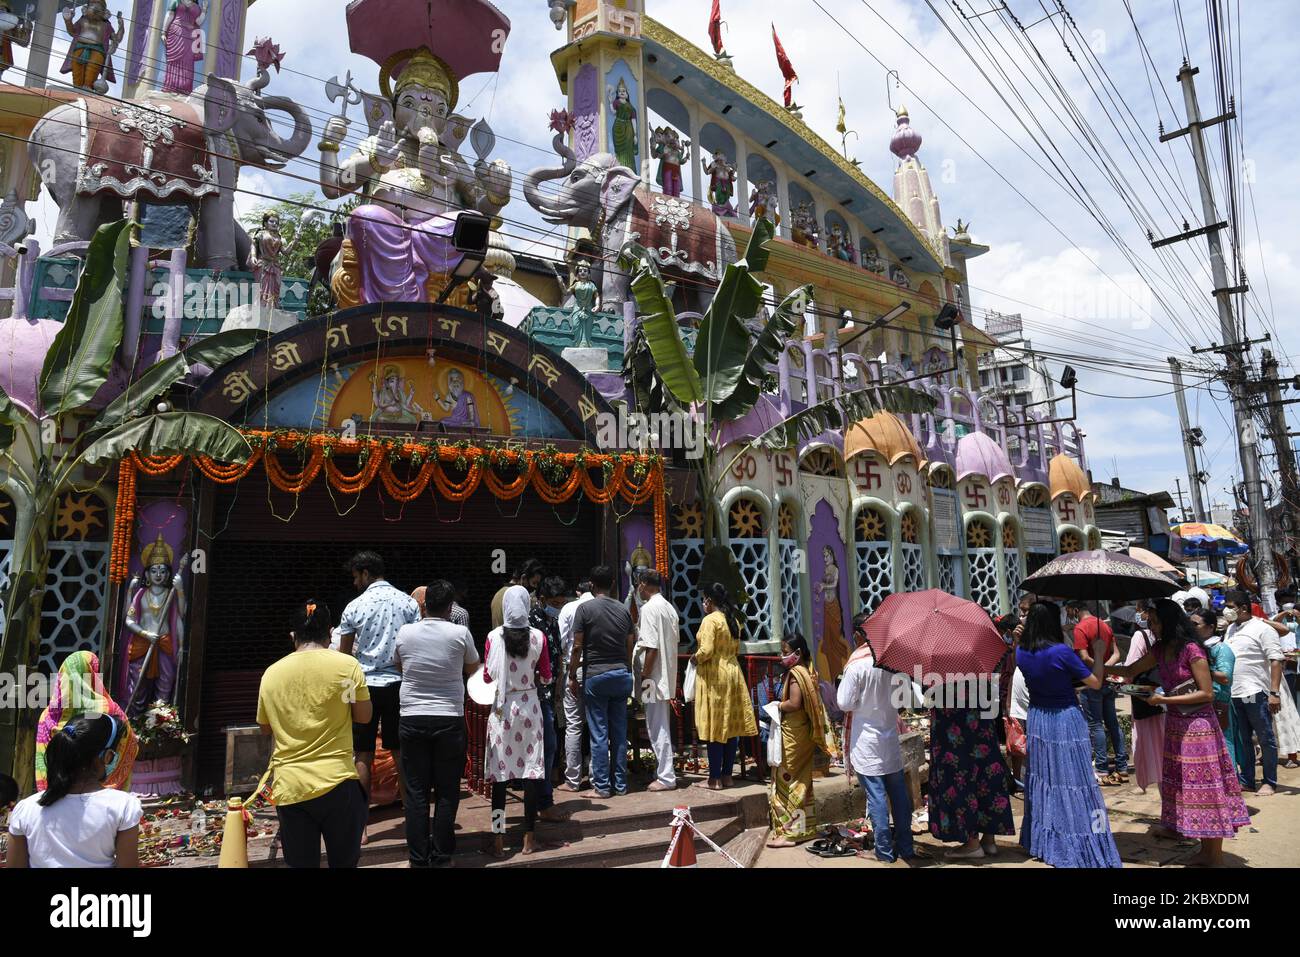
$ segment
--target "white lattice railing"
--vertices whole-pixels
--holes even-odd
[[[1020,552],[1013,549],[1009,549],[1004,552],[1004,558],[1006,566],[1008,600],[1013,603],[1017,602],[1024,577]]]
[[[672,541],[670,545],[671,570],[670,577],[672,598],[679,615],[679,624],[688,641],[693,641],[703,617],[698,588],[698,578],[703,559],[704,543],[702,539],[681,539]]]
[[[102,656],[103,650],[102,616],[105,600],[110,544],[106,542],[56,542],[49,542],[49,569],[42,610],[42,641],[39,662],[53,671],[72,651],[87,650]]]
[[[887,542],[857,542],[856,546],[858,570],[858,588],[861,606],[864,611],[873,612],[883,599],[893,591],[893,559],[891,545]]]
[[[786,636],[793,634],[804,634],[802,579],[802,571],[804,567],[803,551],[796,540],[780,539],[778,543],[780,566],[779,570],[780,578],[783,632]]]
[[[999,594],[996,550],[990,548],[969,549],[971,599],[991,614],[1000,614],[1000,599]]]
[[[750,599],[750,603],[746,610],[747,628],[743,640],[754,642],[769,641],[772,637],[772,601],[770,548],[767,539],[732,539],[730,546]]]
[[[928,578],[924,550],[920,545],[902,544],[903,579],[903,591],[910,592],[925,590],[928,586]]]

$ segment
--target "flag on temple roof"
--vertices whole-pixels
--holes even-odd
[[[721,32],[722,20],[720,6],[720,0],[713,0],[709,24],[709,36],[712,43],[715,55],[721,55],[723,51],[723,45]]]
[[[836,130],[842,135],[846,135],[848,131],[846,119],[846,108],[841,96],[839,99],[838,116]]]
[[[798,76],[790,60],[785,51],[773,24],[772,31],[777,59],[784,78],[784,105],[788,107],[792,106],[792,85],[798,80]]]

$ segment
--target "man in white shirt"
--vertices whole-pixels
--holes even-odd
[[[877,859],[889,863],[899,859],[907,861],[917,856],[911,832],[912,802],[903,769],[903,759],[898,729],[898,707],[910,698],[909,678],[876,668],[866,641],[865,622],[869,616],[863,612],[854,619],[855,634],[859,647],[849,659],[837,691],[837,706],[845,713],[848,767],[855,772],[866,795],[867,813],[871,822]]]
[[[582,752],[582,741],[584,700],[565,683],[563,706],[565,725],[565,783],[560,788],[573,792],[580,791],[583,771]],[[558,625],[565,659],[560,674],[567,674],[573,645],[574,621],[578,607],[593,598],[590,581],[581,581],[577,587],[579,597],[562,608],[558,617]],[[581,689],[583,677],[580,666],[578,672],[578,684]]]
[[[1279,712],[1284,657],[1277,631],[1270,622],[1254,617],[1250,597],[1244,590],[1234,589],[1226,594],[1224,618],[1230,623],[1224,639],[1235,655],[1231,696],[1238,732],[1237,751],[1242,789],[1255,791],[1254,737],[1259,739],[1263,781],[1257,792],[1257,796],[1269,796],[1275,793],[1277,782],[1278,753],[1272,717]]]
[[[639,626],[635,657],[640,660],[640,695],[645,711],[648,736],[657,760],[657,779],[646,789],[652,791],[674,790],[677,786],[673,762],[674,757],[671,730],[671,701],[675,698],[679,636],[679,617],[675,608],[661,593],[662,578],[654,569],[645,569],[639,573],[638,596],[640,600]]]

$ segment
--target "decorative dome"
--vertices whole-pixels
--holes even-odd
[[[890,150],[901,160],[915,157],[922,144],[922,136],[911,127],[907,109],[904,105],[897,113],[896,120],[896,129],[890,141]]]
[[[958,481],[962,481],[973,475],[983,475],[992,483],[1013,475],[1011,464],[1005,450],[987,434],[982,432],[972,432],[962,437],[958,442],[956,452],[956,469]]]
[[[47,353],[62,325],[53,319],[17,319],[10,317],[0,320],[0,385],[13,402],[33,416],[39,417],[40,411],[38,379]]]
[[[1084,502],[1092,496],[1091,484],[1077,462],[1065,455],[1059,454],[1052,457],[1049,464],[1049,484],[1052,501],[1065,494],[1072,494],[1077,501]]]
[[[918,468],[926,461],[917,440],[907,425],[893,413],[881,412],[856,423],[850,427],[845,436],[844,443],[845,461],[865,452],[876,452],[891,466],[906,456],[912,456]]]

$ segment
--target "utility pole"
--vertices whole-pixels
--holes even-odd
[[[1270,424],[1271,437],[1276,451],[1282,496],[1281,512],[1282,518],[1281,524],[1286,536],[1284,552],[1290,552],[1290,540],[1300,529],[1300,480],[1298,480],[1295,454],[1290,440],[1285,411],[1286,402],[1281,398],[1282,383],[1278,375],[1279,370],[1277,361],[1271,350],[1264,349],[1262,353],[1261,372],[1268,403],[1266,407]]]
[[[1184,388],[1181,363],[1173,356],[1169,360],[1182,433],[1182,437],[1195,519],[1200,522],[1208,521],[1202,494],[1202,486],[1197,465],[1195,450],[1199,441],[1190,425]]]
[[[1186,128],[1160,136],[1161,143],[1186,135],[1189,139],[1196,168],[1205,225],[1176,236],[1152,242],[1154,248],[1201,235],[1206,236],[1223,343],[1221,350],[1227,361],[1226,381],[1232,400],[1239,458],[1244,480],[1256,577],[1259,584],[1261,606],[1271,614],[1275,612],[1276,572],[1269,517],[1266,509],[1258,459],[1258,436],[1253,422],[1243,353],[1249,348],[1237,326],[1230,296],[1246,291],[1245,285],[1229,286],[1220,232],[1229,226],[1218,218],[1204,140],[1204,129],[1236,118],[1235,110],[1207,120],[1201,120],[1194,79],[1199,70],[1184,60],[1177,78],[1183,89],[1187,119]]]
[[[1181,488],[1181,481],[1176,476],[1175,480],[1180,513],[1184,522],[1190,521],[1183,497],[1183,492]]]

